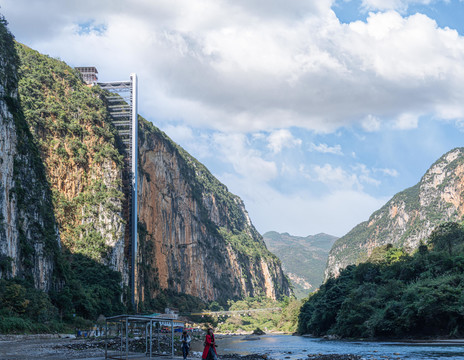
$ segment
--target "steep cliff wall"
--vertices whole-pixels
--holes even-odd
[[[51,196],[40,157],[29,130],[23,114],[18,96],[18,82],[17,73],[19,62],[12,36],[6,28],[5,20],[0,20],[0,204],[0,278],[21,277],[31,282],[36,288],[47,290],[51,289],[55,259],[59,250],[59,237],[54,218]]]
[[[148,122],[141,120],[140,135],[139,223],[140,235],[138,278],[138,293],[141,301],[149,301],[162,289],[168,289],[196,296],[206,300],[226,299],[261,294],[274,298],[290,293],[288,282],[281,269],[279,261],[267,250],[261,237],[253,227],[241,200],[232,194],[199,163]],[[76,72],[64,63],[41,54],[22,45],[18,45],[17,50],[21,59],[19,90],[26,120],[39,151],[53,196],[54,213],[58,222],[63,248],[109,265],[123,275],[123,281],[127,284],[127,244],[124,239],[125,222],[123,218],[124,198],[121,179],[122,157],[118,149],[118,138],[110,122],[101,90],[98,86],[88,87],[83,84]]]
[[[373,248],[383,245],[390,244],[399,247],[403,247],[411,251],[417,248],[421,240],[425,239],[438,224],[448,221],[462,221],[464,213],[464,148],[457,148],[444,155],[427,171],[418,184],[397,194],[379,210],[373,213],[368,220],[354,227],[348,234],[337,240],[330,252],[325,277],[337,276],[342,268],[363,260],[369,255]]]
[[[226,187],[222,184],[201,164],[170,140],[167,136],[142,118],[139,134],[140,164],[139,188],[139,218],[141,233],[140,240],[139,291],[140,299],[144,300],[150,297],[160,289],[169,289],[197,296],[205,300],[223,300],[261,294],[273,298],[290,294],[288,281],[282,271],[280,261],[268,251],[261,237],[253,226],[240,198],[228,192]]]
[[[127,284],[127,267],[124,251],[124,232],[125,222],[122,217],[122,209],[124,202],[121,177],[122,157],[118,151],[114,130],[110,124],[101,89],[97,87],[87,87],[81,80],[78,73],[63,62],[51,58],[20,44],[16,48],[21,59],[19,91],[26,120],[39,149],[53,195],[54,212],[58,223],[63,247],[73,253],[78,253],[107,264],[123,274],[123,279]]]

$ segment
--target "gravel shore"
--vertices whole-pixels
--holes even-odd
[[[104,341],[97,339],[75,339],[74,336],[62,335],[0,335],[0,360],[33,360],[37,359],[58,360],[104,360]],[[363,360],[361,356],[347,354],[341,355],[335,354],[331,355],[315,354],[307,354],[300,359],[303,360]],[[238,355],[239,354],[219,354],[220,360],[274,360],[270,355],[266,354]],[[188,359],[195,360],[201,360],[201,352],[192,352]],[[163,356],[162,360],[172,360],[170,356]],[[174,356],[175,360],[183,359],[181,356]],[[374,360],[376,357],[370,357],[369,360]]]

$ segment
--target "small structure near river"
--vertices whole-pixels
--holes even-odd
[[[158,315],[122,315],[106,318],[105,335],[105,359],[117,359],[115,360],[129,359],[129,356],[138,355],[142,354],[150,359],[154,356],[170,355],[174,357],[174,333],[176,327],[183,327],[183,322],[176,320],[173,316],[168,317],[164,314],[164,316]]]

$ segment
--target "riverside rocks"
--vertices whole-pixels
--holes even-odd
[[[230,354],[226,354],[220,356],[221,359],[236,360],[263,360],[268,359],[268,355],[266,354],[254,354],[248,355]]]
[[[308,358],[312,360],[360,360],[363,358],[362,357],[358,355],[346,354],[340,354],[342,355],[336,354],[326,354],[324,355],[320,354],[314,355],[316,354],[310,354],[309,353]]]

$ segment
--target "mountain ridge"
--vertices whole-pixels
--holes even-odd
[[[410,253],[417,248],[422,240],[426,239],[437,225],[449,221],[462,221],[464,213],[464,148],[455,148],[443,155],[432,164],[417,184],[396,194],[384,205],[370,216],[368,220],[361,223],[356,226],[334,244],[330,252],[325,273],[325,279],[339,274],[341,269],[351,264],[356,264],[367,258],[372,250],[379,246],[390,244],[397,247],[403,247]]]
[[[327,258],[330,249],[337,237],[323,233],[303,237],[290,235],[288,232],[282,233],[271,231],[262,235],[270,251],[276,254],[281,260],[284,271],[292,281],[294,287],[295,293],[298,298],[303,298],[307,296],[309,292],[315,291],[322,282]]]

